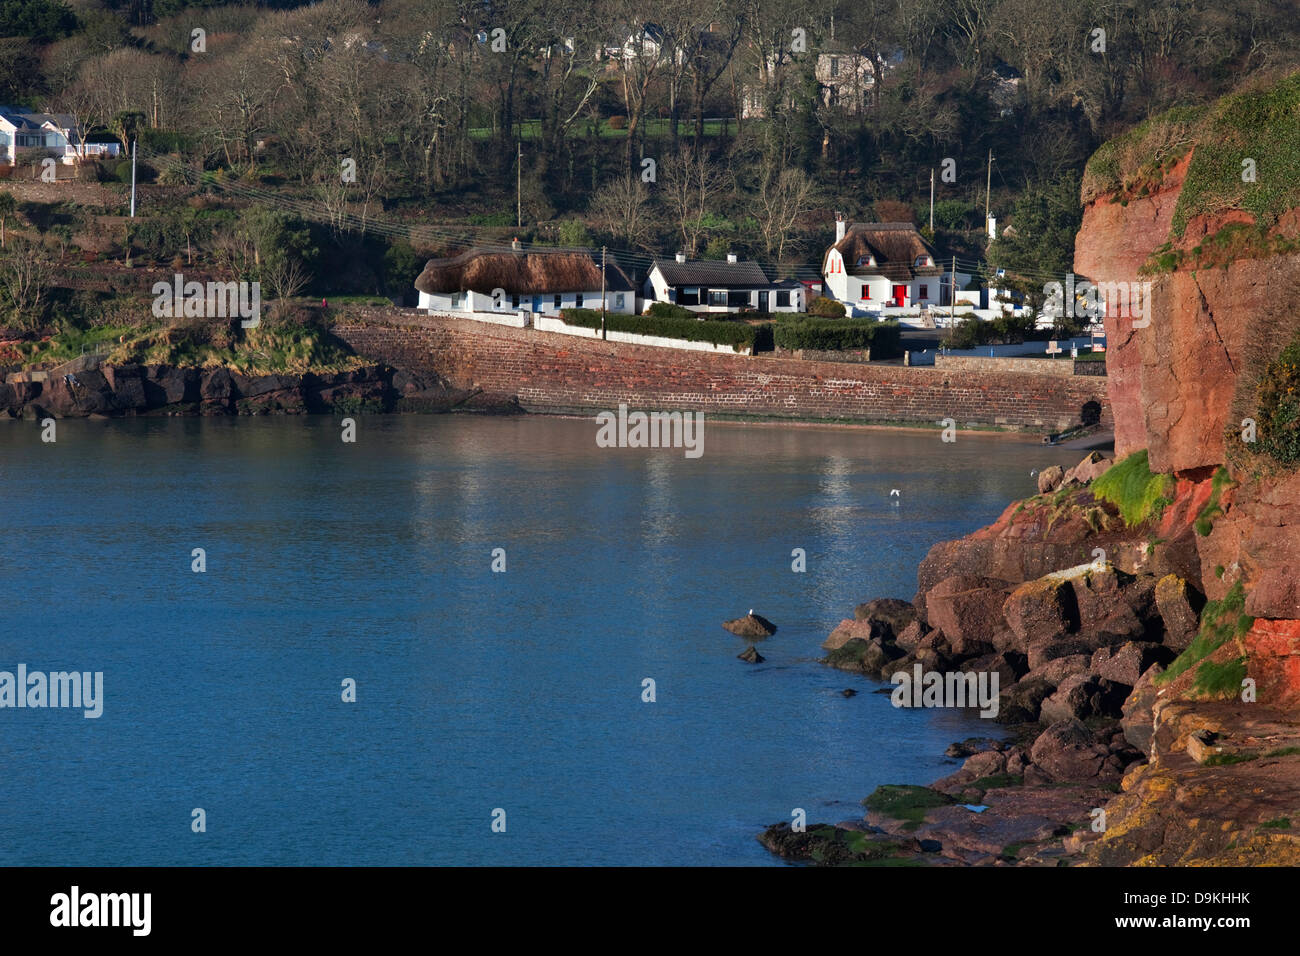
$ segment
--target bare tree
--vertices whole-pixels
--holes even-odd
[[[802,169],[795,167],[780,167],[769,161],[764,161],[756,198],[756,213],[760,230],[768,255],[775,255],[778,261],[783,260],[790,235],[798,218],[809,208],[814,192],[814,182]]]
[[[678,56],[679,52],[662,32],[655,37],[646,20],[646,4],[640,0],[615,0],[618,21],[627,24],[629,32],[621,53],[616,59],[625,109],[628,117],[625,146],[625,174],[632,177],[635,143],[641,129],[655,82],[671,58]]]
[[[617,177],[595,193],[589,208],[589,213],[605,231],[627,242],[631,245],[650,250],[653,236],[653,214],[649,195],[643,183],[637,178]]]
[[[0,294],[19,328],[31,329],[38,328],[43,324],[48,304],[48,297],[59,273],[64,250],[61,242],[57,248],[46,243],[43,236],[35,238],[14,234],[0,254]]]
[[[309,277],[301,262],[297,258],[286,256],[266,265],[262,270],[260,281],[266,285],[270,300],[281,300],[291,298],[297,295],[306,287]]]
[[[695,256],[705,228],[712,201],[725,189],[726,178],[701,147],[696,149],[681,148],[676,155],[662,167],[659,193],[682,238],[684,250],[688,256]]]

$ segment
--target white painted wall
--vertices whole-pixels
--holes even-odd
[[[514,307],[512,296],[504,296],[502,307],[497,308],[491,295],[484,293],[470,291],[462,295],[458,301],[452,294],[431,294],[420,292],[417,307],[424,311],[459,314],[480,313],[513,313],[521,310],[530,312],[534,310],[534,297],[521,295],[518,308]],[[637,314],[638,298],[634,291],[613,292],[606,290],[606,311],[619,314]],[[557,314],[560,309],[576,308],[579,293],[561,293],[561,305],[557,308],[554,303],[554,294],[540,296],[538,314]],[[582,293],[583,308],[600,309],[600,289],[593,292]]]
[[[740,354],[750,355],[749,348],[738,352],[726,345],[720,346],[705,342],[695,342],[609,330],[607,330],[607,340],[616,342],[731,355]],[[568,325],[558,318],[538,315],[534,319],[534,327],[541,331],[591,338],[600,338],[601,334],[600,330]]]

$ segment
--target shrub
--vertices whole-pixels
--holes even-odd
[[[1258,392],[1258,413],[1259,449],[1281,463],[1292,464],[1300,460],[1300,337],[1285,347],[1276,360],[1268,365],[1260,381]]]
[[[1195,520],[1194,527],[1197,534],[1203,537],[1208,536],[1212,531],[1214,519],[1225,513],[1221,504],[1222,491],[1235,485],[1225,466],[1220,466],[1213,475],[1211,486],[1211,494],[1210,498]]]
[[[1159,517],[1170,502],[1173,491],[1173,478],[1168,475],[1158,475],[1150,473],[1147,450],[1143,450],[1132,454],[1113,465],[1093,481],[1092,490],[1094,496],[1115,505],[1119,510],[1127,526],[1131,527]]]
[[[627,117],[623,115],[616,115],[610,117],[607,122],[608,128],[612,130],[623,130],[627,128]]]
[[[592,238],[584,222],[576,219],[565,219],[558,224],[557,233],[559,244],[564,247],[586,247],[592,244]]]
[[[948,347],[955,349],[971,349],[991,341],[993,337],[993,330],[990,324],[973,315],[968,314],[957,323],[948,334],[947,341]]]
[[[677,317],[663,317],[652,314],[640,315],[606,314],[605,325],[607,330],[620,332],[731,346],[736,352],[755,344],[756,328],[742,322],[705,320]],[[601,328],[601,313],[596,309],[567,309],[561,311],[561,320],[568,325],[596,329]]]
[[[672,303],[662,302],[656,302],[651,304],[648,310],[648,315],[658,318],[697,319],[698,315],[689,309]]]
[[[978,218],[976,207],[971,203],[961,200],[949,199],[936,202],[934,208],[934,220],[937,228],[952,231],[959,231],[969,229]]]
[[[835,300],[823,296],[819,296],[810,302],[807,309],[809,315],[828,318],[838,318],[847,315],[843,304]]]
[[[1190,669],[1221,647],[1230,639],[1244,635],[1252,626],[1254,619],[1244,613],[1245,595],[1242,583],[1237,581],[1221,601],[1208,601],[1202,611],[1198,635],[1179,657],[1172,662],[1168,669],[1155,678],[1156,685],[1163,685]],[[1239,668],[1244,673],[1244,665],[1234,660],[1224,665],[1210,668],[1202,679],[1198,670],[1198,683],[1208,688],[1218,690],[1226,680],[1233,679],[1235,688],[1240,686]]]
[[[793,350],[804,349],[832,351],[871,348],[873,358],[887,358],[899,354],[901,331],[898,322],[879,322],[872,320],[830,320],[809,318],[796,321],[783,321],[774,325],[774,344],[783,349]]]

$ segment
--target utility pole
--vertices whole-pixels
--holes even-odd
[[[606,259],[607,247],[602,246],[601,271],[601,330],[602,340],[607,340],[606,323]]]
[[[522,203],[521,199],[522,195],[521,188],[522,166],[522,149],[521,140],[517,144],[517,227],[522,227]]]
[[[950,297],[950,327],[953,327],[955,323],[955,310],[956,286],[956,262],[954,253],[952,260],[951,284]]]
[[[136,148],[137,140],[132,139],[132,177],[130,207],[130,217],[135,218],[136,198]]]
[[[932,167],[930,179],[930,208],[929,225],[931,236],[934,234],[934,207],[935,185],[935,172]]]
[[[991,188],[991,166],[993,159],[991,147],[988,152],[985,213],[985,224],[984,228],[987,236],[988,229],[989,207],[989,200]]]

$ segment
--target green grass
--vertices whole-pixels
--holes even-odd
[[[1253,624],[1254,618],[1244,614],[1245,593],[1241,582],[1236,582],[1223,600],[1207,602],[1202,612],[1199,633],[1189,646],[1171,664],[1168,669],[1154,679],[1157,685],[1167,684],[1217,650],[1229,640],[1244,635]],[[1226,678],[1222,670],[1211,669],[1206,679],[1211,685]],[[1241,668],[1243,678],[1245,668]],[[1240,677],[1236,684],[1240,687]]]
[[[1016,859],[1019,851],[1025,847],[1033,845],[1035,841],[1026,840],[1014,842],[1004,847],[999,855],[1004,858],[1012,860]]]
[[[393,305],[393,300],[389,298],[370,295],[336,295],[330,294],[323,297],[331,307],[338,305],[358,305],[384,307]]]
[[[1174,484],[1172,476],[1152,474],[1149,468],[1147,451],[1143,450],[1130,455],[1115,464],[1092,482],[1093,496],[1115,505],[1129,528],[1159,517],[1172,499]]]
[[[1255,754],[1239,754],[1214,754],[1210,756],[1204,761],[1203,766],[1228,766],[1257,760],[1259,755]]]
[[[1022,786],[1024,782],[1023,776],[1003,773],[988,776],[975,780],[969,785],[971,788],[983,790]]]
[[[86,352],[94,352],[97,344],[107,361],[116,364],[163,364],[177,366],[203,366],[224,365],[241,372],[259,374],[278,372],[341,371],[364,363],[323,329],[289,323],[277,323],[266,320],[259,327],[231,333],[218,325],[197,323],[162,326],[157,324],[63,332],[36,346],[24,357],[27,364],[60,363]]]
[[[1290,818],[1284,817],[1280,817],[1275,819],[1264,822],[1260,824],[1260,828],[1279,829],[1291,829],[1291,822]]]
[[[1130,189],[1134,192],[1150,191],[1150,185],[1158,185],[1171,161],[1179,159],[1191,149],[1197,132],[1207,113],[1204,106],[1174,108],[1147,120],[1130,130],[1104,143],[1087,162],[1082,184],[1083,201],[1088,202],[1107,192],[1123,195]]]
[[[1269,758],[1295,755],[1300,754],[1300,746],[1291,746],[1289,747],[1279,748],[1265,753],[1264,756]]]
[[[638,130],[648,138],[665,138],[671,136],[671,120],[655,117],[642,120]],[[528,120],[514,124],[517,137],[527,143],[541,138],[541,120]],[[705,137],[718,137],[727,132],[734,134],[736,130],[736,123],[717,120],[706,120],[703,127]],[[600,138],[625,138],[628,130],[611,128],[606,120],[602,120],[596,133]],[[693,120],[683,117],[679,122],[678,134],[681,139],[693,139],[695,127]],[[588,124],[576,123],[568,130],[568,138],[586,138],[589,133]],[[484,140],[491,138],[493,132],[489,127],[472,128],[469,133],[472,139]]]
[[[1221,493],[1227,488],[1232,487],[1234,483],[1225,467],[1220,466],[1213,475],[1211,486],[1211,495],[1205,506],[1198,515],[1194,523],[1194,527],[1197,534],[1203,537],[1208,536],[1212,530],[1214,518],[1224,513],[1220,503]]]
[[[1254,215],[1258,223],[1266,226],[1276,222],[1282,213],[1300,204],[1300,127],[1295,118],[1300,108],[1300,74],[1294,74],[1266,88],[1249,90],[1222,98],[1213,105],[1200,128],[1195,150],[1175,210],[1171,228],[1173,235],[1181,236],[1192,218],[1227,208],[1239,208]],[[1242,160],[1247,158],[1255,160],[1255,182],[1244,182]]]
[[[1242,690],[1242,682],[1247,674],[1246,658],[1244,656],[1222,663],[1205,661],[1198,667],[1192,689],[1196,693],[1219,697],[1235,696]]]
[[[105,326],[86,330],[72,330],[62,331],[45,341],[32,343],[20,347],[26,364],[60,363],[76,358],[82,354],[108,350],[118,344],[119,337],[135,335],[140,329],[130,326]]]
[[[1300,335],[1292,340],[1264,370],[1258,386],[1258,409],[1256,414],[1259,432],[1258,450],[1283,464],[1293,465],[1300,461]]]
[[[914,828],[922,822],[927,810],[955,803],[954,799],[937,791],[924,787],[912,785],[882,785],[862,801],[866,808],[897,820],[905,821]]]

